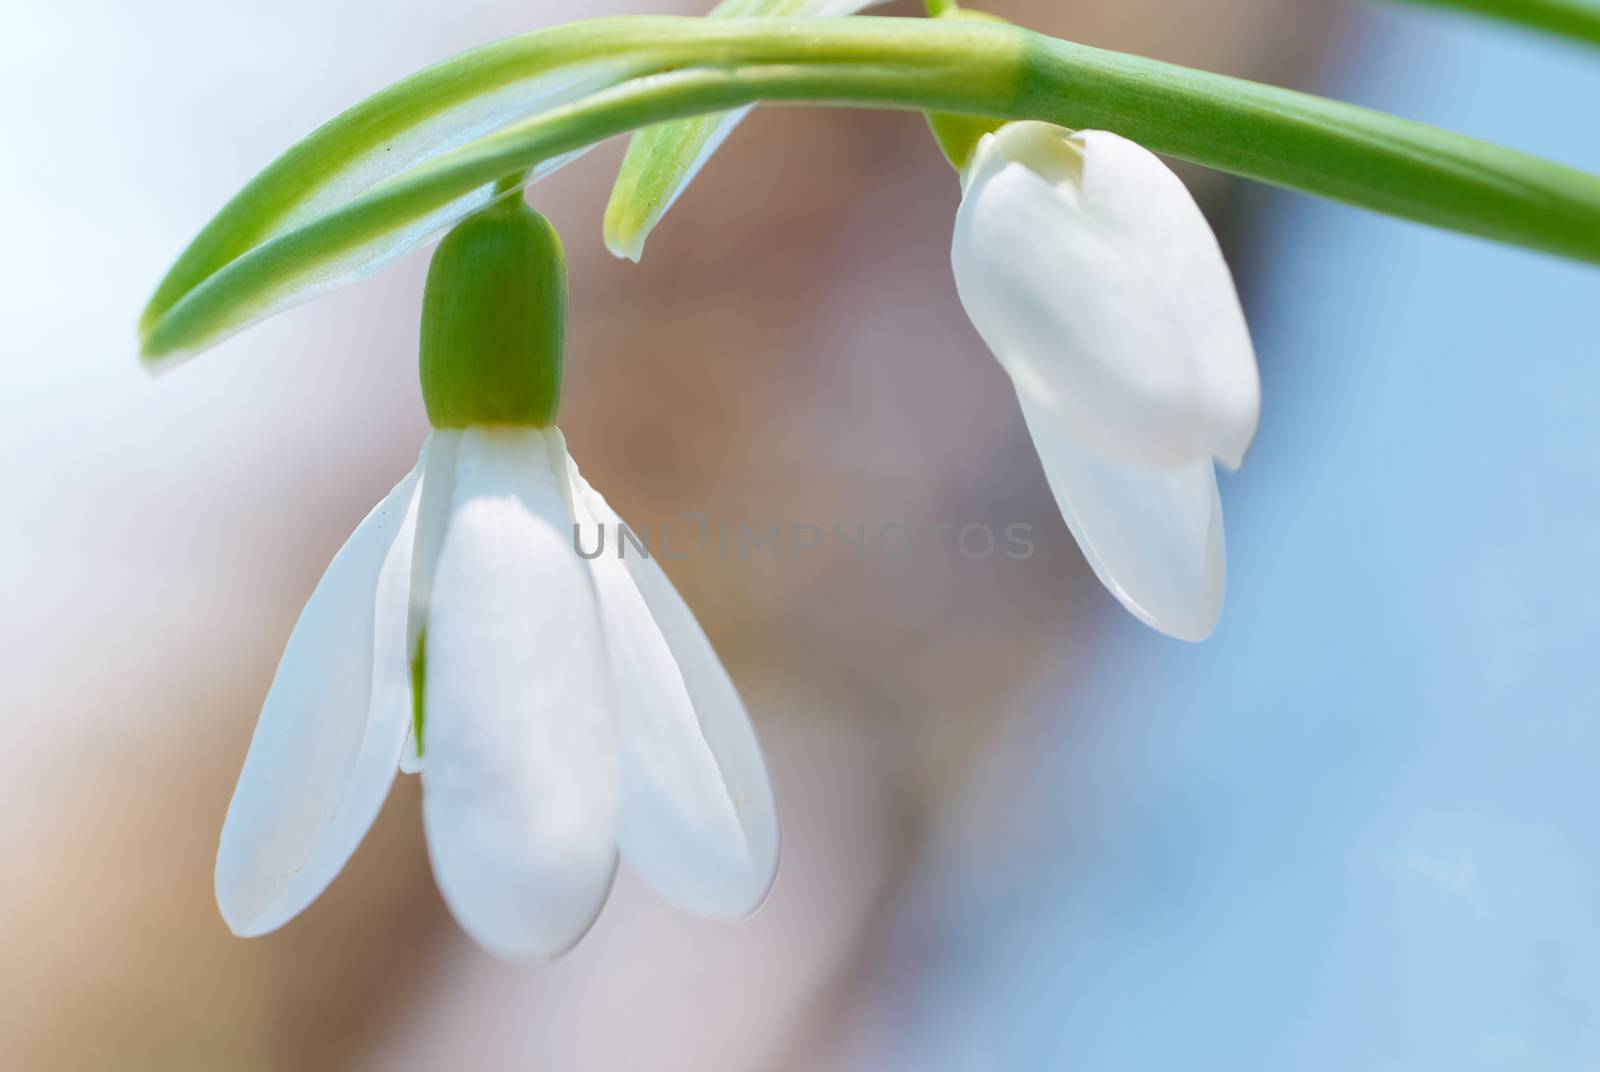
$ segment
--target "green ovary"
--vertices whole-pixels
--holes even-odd
[[[561,394],[567,289],[566,265],[561,240],[551,223],[512,193],[458,224],[441,242],[431,262],[424,296],[420,346],[421,390],[430,422],[436,429],[502,424],[545,427],[555,421]]]

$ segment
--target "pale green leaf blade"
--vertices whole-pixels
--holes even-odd
[[[1217,169],[1428,224],[1600,264],[1600,177],[1450,131],[1315,96],[1055,40],[1012,27],[906,19],[697,19],[640,17],[602,20],[529,35],[538,43],[604,42],[597,52],[636,66],[642,75],[420,162],[262,242],[259,227],[241,238],[235,229],[259,224],[251,213],[230,221],[231,206],[207,231],[215,245],[242,250],[197,273],[147,325],[143,352],[150,361],[197,351],[303,294],[337,284],[428,235],[488,197],[498,179],[521,175],[603,139],[659,123],[737,109],[761,100],[803,101],[1046,121],[1082,129],[1112,130],[1155,151]],[[331,172],[312,163],[274,178],[314,189]]]
[[[140,319],[141,336],[147,337],[159,321],[183,296],[219,269],[246,252],[327,214],[384,180],[490,132],[625,79],[650,62],[646,57],[609,55],[594,34],[549,32],[526,35],[465,53],[394,84],[329,121],[281,155],[234,197],[186,248],[159,285]],[[486,190],[440,218],[443,223],[487,201]],[[349,279],[328,274],[323,290]],[[372,271],[390,258],[379,254],[369,266]],[[313,287],[299,301],[321,292]],[[565,161],[551,161],[546,173]]]
[[[604,241],[615,256],[639,261],[647,238],[712,155],[750,111],[746,109],[670,122],[638,131],[631,140],[604,216]],[[724,0],[707,15],[712,19],[763,16],[788,17],[846,17],[885,0]]]
[[[697,175],[704,164],[753,108],[748,106],[737,110],[669,122],[640,130],[632,137],[604,216],[604,242],[613,255],[638,262],[648,236]]]

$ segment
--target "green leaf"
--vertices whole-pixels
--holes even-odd
[[[195,287],[244,253],[322,218],[384,180],[487,133],[658,66],[660,61],[643,54],[618,54],[595,28],[578,25],[514,38],[465,53],[394,84],[329,121],[280,156],[233,198],[187,247],[163,279],[140,318],[140,335],[147,344],[163,317]],[[301,292],[278,295],[237,327],[360,277],[386,263],[385,250],[375,249],[372,257],[329,266]],[[438,228],[425,221],[429,234],[488,202],[490,190],[475,191],[439,218]],[[410,248],[402,240],[393,252]],[[552,160],[545,173],[562,163]]]
[[[736,111],[679,120],[639,130],[632,138],[604,216],[604,240],[609,250],[616,256],[638,261],[649,235],[707,161],[749,112],[748,107]],[[707,15],[712,19],[763,16],[796,17],[840,17],[852,15],[883,0],[724,0]]]
[[[1600,48],[1600,3],[1595,0],[1408,0],[1416,4],[1458,10],[1535,30]]]
[[[1077,129],[1110,129],[1159,153],[1432,225],[1600,263],[1600,177],[1428,125],[1309,95],[1056,40],[1013,27],[940,19],[702,19],[627,17],[560,26],[457,57],[383,92],[328,124],[263,172],[209,225],[169,274],[143,320],[143,354],[153,363],[204,348],[270,312],[362,275],[456,221],[489,199],[496,181],[537,169],[605,138],[666,121],[731,110],[762,100],[808,101],[1052,122]],[[451,107],[481,117],[480,106],[551,78],[586,88],[606,78],[628,79],[482,136],[454,120],[427,125]],[[374,162],[404,132],[415,136],[406,166],[383,169]]]

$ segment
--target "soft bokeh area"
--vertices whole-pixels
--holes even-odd
[[[452,52],[532,27],[603,13],[699,10],[681,0],[547,1],[10,2],[0,40],[0,108],[6,121],[0,413],[0,656],[8,759],[0,799],[0,1068],[24,1070],[989,1070],[1584,1070],[1600,1068],[1600,339],[1600,272],[1185,169],[1235,264],[1263,366],[1263,430],[1242,473],[1226,480],[1230,597],[1219,633],[1194,647],[1143,630],[1097,585],[1056,513],[1008,386],[955,302],[947,251],[959,187],[915,115],[760,109],[682,198],[636,267],[604,253],[599,221],[621,146],[610,144],[532,191],[567,239],[574,287],[564,428],[589,477],[633,523],[692,537],[691,513],[734,527],[1028,526],[1034,555],[730,554],[695,547],[667,566],[744,691],[773,771],[786,838],[772,900],[741,927],[698,921],[663,904],[625,870],[600,924],[570,957],[548,969],[502,965],[473,947],[450,921],[429,877],[415,778],[402,778],[369,839],[327,895],[282,932],[250,942],[230,937],[211,900],[215,840],[263,696],[294,618],[335,548],[413,460],[426,428],[413,370],[425,250],[375,278],[269,321],[156,381],[137,368],[133,324],[165,266],[221,203],[284,146],[367,93]],[[992,10],[1062,37],[1352,99],[1600,170],[1600,54],[1430,10],[1351,7],[1317,0],[994,0]]]

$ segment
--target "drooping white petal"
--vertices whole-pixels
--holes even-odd
[[[1186,332],[1198,371],[1205,408],[1213,421],[1212,455],[1231,468],[1239,467],[1259,425],[1260,383],[1253,345],[1232,276],[1210,225],[1181,180],[1152,153],[1132,141],[1106,131],[1082,131],[1073,136],[1084,152],[1083,199],[1085,206],[1142,256],[1143,264],[1161,284]]]
[[[650,234],[719,147],[751,111],[753,105],[731,111],[667,122],[639,131],[632,140],[611,201],[606,211],[604,239],[613,255],[638,262]],[[885,0],[724,0],[707,14],[713,18],[764,16],[846,17]]]
[[[1155,155],[1111,133],[1092,131],[1073,135],[1040,123],[1012,123],[985,138],[974,158],[956,223],[952,260],[961,300],[976,328],[1021,389],[1057,412],[1080,440],[1097,450],[1141,465],[1177,467],[1212,456],[1237,466],[1254,433],[1259,415],[1259,388],[1253,349],[1227,266],[1209,226],[1180,180]]]
[[[253,937],[276,929],[310,904],[342,869],[377,815],[391,785],[410,716],[409,691],[404,673],[404,618],[419,465],[365,519],[335,557],[304,608],[288,642],[267,697],[223,826],[215,872],[216,897],[225,920],[236,934]]]
[[[560,448],[538,429],[469,429],[458,436],[453,504],[433,575],[424,642],[424,818],[432,864],[440,890],[463,928],[490,951],[518,959],[551,957],[565,951],[587,931],[604,902],[615,869],[619,784],[616,736],[610,715],[604,644],[590,572],[573,550]]]
[[[413,556],[418,515],[422,496],[421,485],[427,481],[427,455],[425,451],[419,464],[419,484],[413,491],[403,530],[385,560],[375,603],[375,632],[371,715],[374,725],[381,725],[385,734],[393,734],[395,724],[403,726],[399,768],[403,769],[404,742],[409,738],[414,709],[411,685],[410,649],[408,643],[409,592],[413,571]]]
[[[775,878],[779,844],[776,810],[759,745],[739,696],[701,628],[658,564],[629,544],[618,558],[622,520],[571,464],[569,472],[586,554],[593,553],[602,528],[607,545],[591,563],[603,613],[622,761],[623,797],[619,839],[624,857],[665,896],[691,911],[724,919],[743,919],[760,905]]]
[[[1223,519],[1213,464],[1209,457],[1173,469],[1148,469],[1090,451],[1062,428],[1060,420],[1019,391],[1022,411],[1050,485],[1067,524],[1102,583],[1138,618],[1163,633],[1189,641],[1203,640],[1214,630],[1221,613],[1225,576]]]

